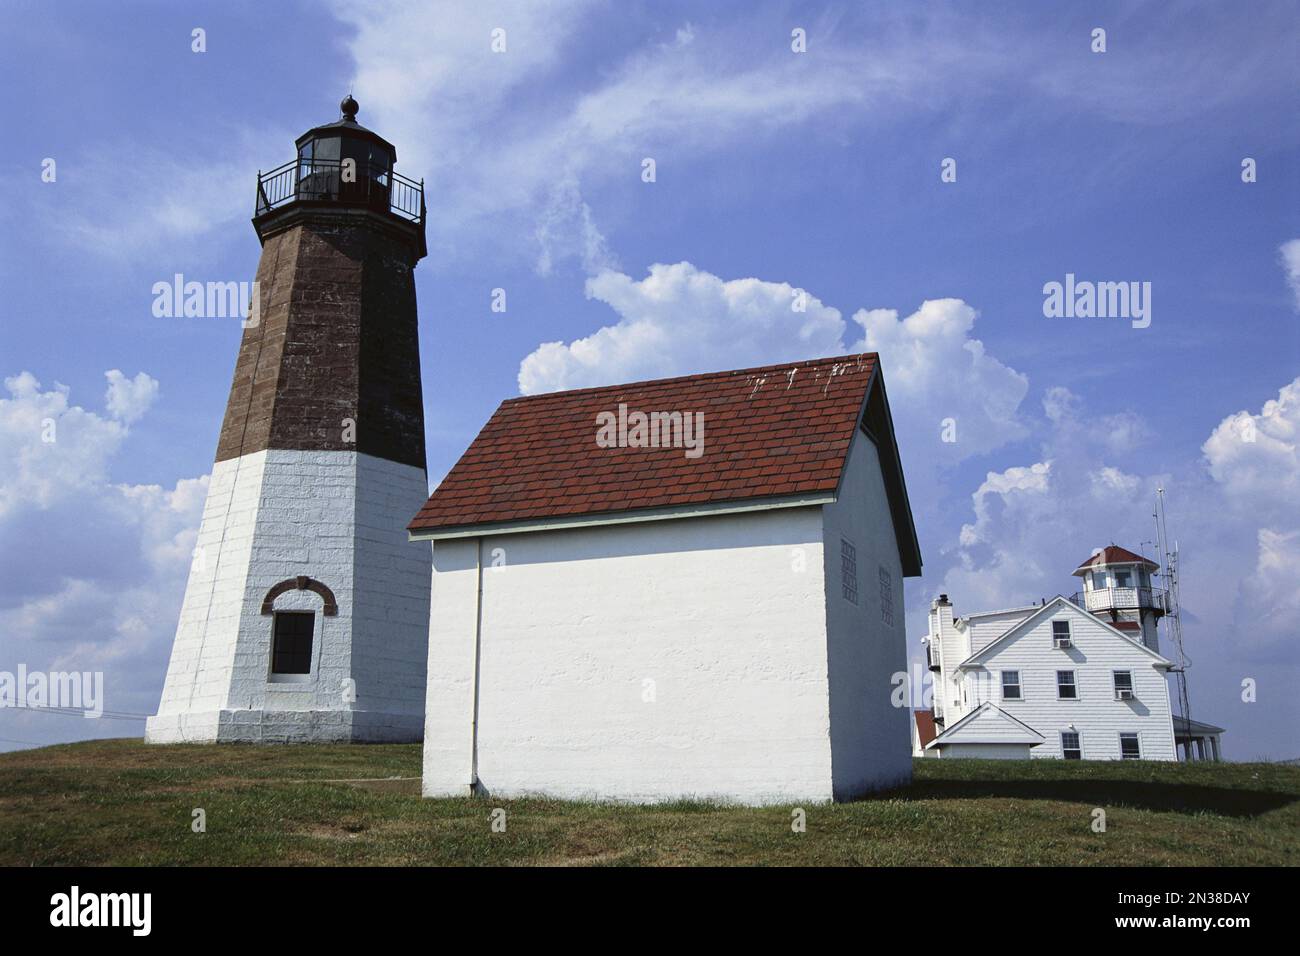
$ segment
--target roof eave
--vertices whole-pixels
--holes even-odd
[[[1174,667],[1174,663],[1140,642],[1134,640],[1114,626],[1079,607],[1061,595],[1057,595],[1042,605],[1033,613],[1010,628],[979,651],[971,655],[957,665],[958,670],[971,670],[983,665],[985,655],[1008,638],[1012,634],[1039,616],[1047,608],[1056,606],[1058,602],[1088,616],[1120,638],[1154,658],[1153,666],[1166,669]]]
[[[900,501],[889,500],[890,512],[904,577],[918,577],[922,575],[923,562],[911,507],[883,376],[879,353],[861,353],[873,357],[873,365],[858,412],[855,433],[863,432],[875,442],[881,454],[881,467],[889,472],[886,479],[887,495],[890,476],[897,482]],[[875,436],[868,426],[866,420],[874,392],[878,386],[884,411],[883,419],[889,430],[888,436]],[[881,448],[879,439],[888,439],[888,449]],[[851,450],[851,444],[845,455],[845,465]],[[840,480],[841,485],[847,466],[841,473]]]
[[[432,541],[561,530],[599,526],[683,519],[801,507],[817,507],[834,502],[837,496],[832,491],[810,495],[792,495],[647,509],[632,509],[624,511],[552,516],[503,522],[494,522],[420,529],[408,527],[408,539],[412,541]]]

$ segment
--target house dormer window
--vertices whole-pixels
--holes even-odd
[[[1066,620],[1054,620],[1052,624],[1053,642],[1053,646],[1057,648],[1069,648],[1071,645],[1071,630],[1070,621]]]

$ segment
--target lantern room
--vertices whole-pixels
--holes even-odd
[[[388,217],[395,217],[418,227],[420,245],[423,251],[425,210],[423,185],[395,172],[396,150],[390,142],[357,122],[358,103],[350,94],[340,103],[341,115],[337,121],[312,128],[295,141],[296,159],[258,176],[258,191],[254,221],[260,237],[265,238],[263,226],[278,220],[280,211],[287,206],[336,207],[368,209]]]

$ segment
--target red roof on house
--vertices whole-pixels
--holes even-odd
[[[1118,546],[1112,545],[1099,551],[1082,564],[1072,574],[1078,576],[1092,568],[1106,565],[1134,563],[1145,565],[1149,570],[1158,570],[1158,565],[1149,559]]]
[[[923,748],[936,737],[937,733],[932,710],[915,710],[913,714],[919,738],[919,744]]]
[[[875,352],[794,363],[520,397],[504,401],[408,526],[412,533],[425,535],[473,527],[657,509],[836,494],[853,435],[861,422],[877,441],[905,573],[919,574],[920,558]],[[688,458],[684,447],[603,447],[596,441],[602,413],[618,417],[622,405],[626,412],[703,414],[703,454]]]

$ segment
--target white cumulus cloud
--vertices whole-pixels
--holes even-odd
[[[1225,417],[1202,446],[1209,473],[1238,507],[1258,515],[1288,514],[1300,523],[1300,377],[1279,389],[1278,398],[1267,400],[1258,414],[1243,410]]]
[[[67,386],[45,387],[27,371],[4,379],[9,396],[0,402],[0,553],[7,559],[0,580],[0,628],[8,667],[24,662],[30,670],[105,670],[106,708],[143,714],[152,710],[164,674],[207,487],[208,477],[179,480],[171,487],[114,483],[111,472],[129,437],[128,425],[146,413],[157,393],[157,381],[143,372],[131,379],[115,369],[109,373],[103,414],[72,403]],[[129,735],[144,728],[106,720],[97,722],[5,711],[0,714],[5,737],[47,740],[90,735]]]
[[[127,378],[118,368],[105,372],[109,384],[106,394],[106,408],[112,416],[128,424],[132,423],[141,418],[158,396],[159,383],[145,372],[138,372],[134,378]]]
[[[1025,376],[988,355],[981,341],[971,336],[979,313],[960,299],[929,300],[902,320],[895,309],[859,309],[850,327],[839,310],[796,285],[751,277],[726,280],[686,262],[653,265],[642,280],[608,268],[586,282],[587,297],[609,304],[618,320],[578,340],[544,343],[520,363],[519,390],[526,394],[784,362],[862,351],[879,351],[898,429],[912,440],[927,435],[939,443],[944,419],[955,418],[957,458],[981,453],[1018,439],[1027,432],[1017,413],[1029,385]],[[845,341],[851,327],[861,331],[861,338]]]
[[[795,311],[797,289],[786,283],[749,278],[724,280],[683,261],[673,265],[655,264],[641,281],[609,269],[586,281],[587,297],[609,304],[620,320],[572,343],[547,342],[523,360],[519,373],[519,389],[525,394],[713,370],[720,354],[734,368],[829,355],[841,350],[844,322],[839,312],[809,295],[804,311]]]
[[[853,316],[864,332],[863,338],[851,346],[850,351],[878,351],[881,355],[895,417],[919,433],[938,434],[941,420],[953,419],[959,457],[986,452],[1022,437],[1027,433],[1017,414],[1028,389],[1028,378],[987,354],[982,342],[971,335],[979,313],[959,298],[927,300],[916,311],[900,320],[895,309],[860,310]],[[895,393],[908,399],[901,406],[891,398]]]
[[[960,533],[960,541],[963,546],[969,546],[984,540],[991,522],[990,498],[995,496],[1005,507],[1023,499],[1027,495],[1042,497],[1050,489],[1051,461],[1035,463],[1026,467],[1016,466],[1001,472],[989,472],[985,480],[973,494],[972,499],[976,520],[973,524],[964,524]]]
[[[1300,239],[1293,239],[1283,244],[1280,248],[1280,255],[1288,283],[1294,296],[1296,309],[1300,312]]]

